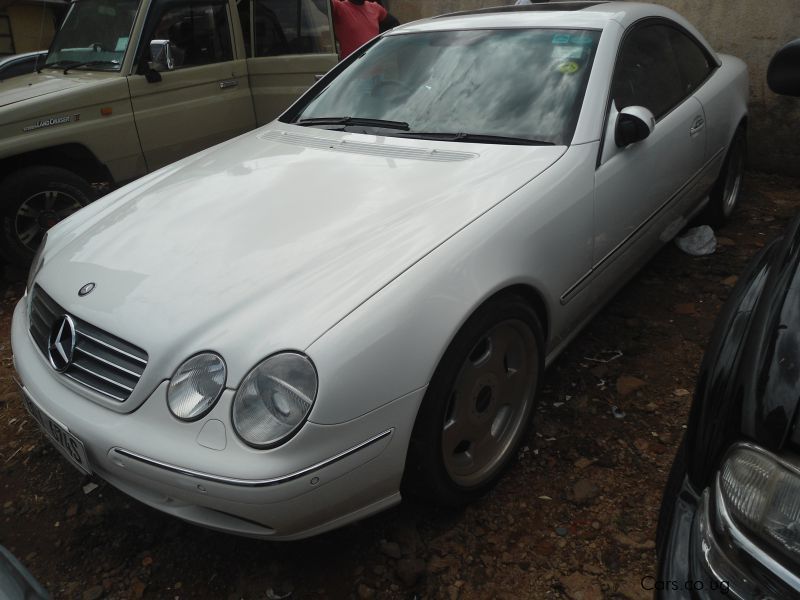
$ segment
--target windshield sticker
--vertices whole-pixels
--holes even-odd
[[[129,41],[129,37],[121,37],[117,40],[114,52],[124,52],[126,49]]]
[[[555,34],[552,39],[552,44],[569,44],[571,38],[570,34]]]
[[[23,130],[25,132],[53,126],[60,125],[72,122],[76,122],[80,120],[80,114],[75,114],[71,115],[68,115],[50,118],[41,120],[31,125],[24,127]]]
[[[575,62],[571,61],[567,61],[559,65],[557,69],[563,74],[571,75],[576,73],[580,69],[579,65]]]
[[[591,45],[593,42],[593,37],[589,36],[581,34],[582,35],[575,35],[571,36],[569,41],[571,44],[584,45]]]
[[[562,46],[553,46],[551,53],[551,58],[560,61],[584,61],[587,50],[585,46],[566,45]]]

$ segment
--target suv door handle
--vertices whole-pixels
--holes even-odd
[[[219,84],[220,89],[224,89],[238,86],[239,82],[237,79],[232,79],[228,80],[220,81]]]
[[[689,131],[691,137],[696,134],[704,127],[705,123],[704,119],[701,117],[697,117]]]

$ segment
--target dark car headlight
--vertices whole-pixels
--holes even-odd
[[[284,442],[302,426],[311,410],[316,396],[318,384],[317,373],[309,358],[304,355],[293,352],[285,352],[267,358],[250,371],[239,387],[233,401],[232,418],[235,431],[248,444],[257,448],[270,448]]]
[[[795,561],[800,562],[800,473],[774,458],[770,454],[746,447],[740,446],[729,453],[721,469],[719,478],[720,496],[731,518],[741,527]]]

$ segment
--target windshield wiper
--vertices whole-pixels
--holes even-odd
[[[425,139],[460,142],[468,142],[491,144],[524,145],[549,146],[555,145],[553,142],[526,138],[492,135],[468,133],[428,132],[423,132],[409,131],[397,136]]]
[[[115,66],[119,66],[119,61],[107,60],[95,60],[91,61],[83,62],[78,62],[69,65],[64,68],[63,73],[66,74],[69,70],[74,69],[79,67],[90,66],[95,66],[99,65],[108,64]]]
[[[356,117],[320,117],[316,118],[312,118],[300,119],[294,123],[301,126],[314,126],[337,125],[349,126],[354,125],[377,127],[407,131],[411,128],[408,123],[399,121]]]
[[[50,63],[46,63],[42,65],[37,69],[37,73],[41,73],[42,70],[46,68],[59,69],[73,65],[79,64],[79,61],[69,60],[61,60]]]

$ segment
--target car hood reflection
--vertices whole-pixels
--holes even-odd
[[[48,258],[38,280],[47,289],[47,282],[69,280],[71,285],[52,285],[51,289],[74,289],[74,295],[55,298],[65,309],[132,342],[154,339],[145,331],[155,329],[165,333],[164,348],[146,348],[154,360],[194,337],[197,344],[223,352],[244,342],[257,353],[283,347],[304,348],[370,296],[483,213],[553,164],[566,148],[464,144],[352,134],[274,124],[169,167],[142,184],[135,183],[118,193],[87,219],[79,214],[58,228],[61,242]],[[79,298],[77,291],[88,282],[96,282],[94,293]],[[276,140],[287,134],[289,143]],[[487,171],[499,176],[485,178]]]

